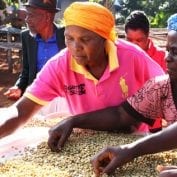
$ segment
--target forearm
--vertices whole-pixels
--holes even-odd
[[[177,147],[177,141],[174,140],[176,140],[177,132],[177,123],[174,123],[174,124],[168,127],[160,132],[150,135],[146,137],[142,138],[134,143],[133,142],[130,146],[134,154],[134,157],[143,156],[141,155],[149,154],[153,154],[155,153],[164,151],[173,149]]]
[[[18,119],[16,118],[12,118],[8,120],[6,122],[0,126],[0,138],[2,138],[11,134],[17,129],[21,126],[20,125],[23,125],[20,123],[21,124],[18,123]]]
[[[96,111],[83,114],[78,115],[73,117],[73,124],[74,128],[94,129],[95,130],[107,130],[116,129],[117,127],[117,118],[118,120],[117,113],[117,107],[111,107],[109,108],[108,108]]]
[[[124,117],[124,118],[127,116],[122,107],[114,106],[115,107],[111,107],[100,110],[79,115],[73,116],[73,128],[94,129],[92,130],[107,130],[105,131],[114,130],[120,130],[125,126],[127,125],[123,119],[121,118]]]
[[[4,137],[14,132],[21,124],[19,121],[20,121],[18,113],[18,110],[16,106],[12,106],[8,108],[3,108],[0,112],[1,116],[0,131],[0,138]]]
[[[18,128],[26,123],[32,116],[41,106],[34,103],[30,100],[24,97],[22,97],[12,106],[8,108],[5,108],[0,114],[1,118],[0,123],[0,138],[4,137],[12,133]]]

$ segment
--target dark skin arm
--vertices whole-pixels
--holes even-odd
[[[18,101],[13,105],[17,107],[18,111],[18,116],[16,117],[12,117],[9,113],[8,120],[6,121],[1,125],[0,126],[0,138],[4,137],[11,134],[18,128],[23,125],[31,118],[33,114],[41,108],[42,107],[29,99],[23,96],[23,97],[18,100]],[[10,108],[11,109],[10,107],[8,111],[10,112]]]
[[[159,132],[140,139],[130,144],[125,145],[117,147],[108,147],[104,149],[99,153],[93,157],[92,162],[93,167],[94,171],[97,176],[104,173],[110,174],[110,173],[114,172],[115,169],[132,160],[137,157],[147,154],[153,154],[155,153],[173,149],[177,147],[177,141],[175,141],[177,136],[177,123],[174,123],[174,124]],[[106,166],[105,164],[106,161]]]
[[[75,128],[90,129],[94,130],[103,131],[123,131],[128,129],[126,128],[131,128],[134,124],[135,126],[138,124],[137,121],[128,114],[126,112],[123,108],[124,107],[118,106],[120,107],[114,106],[116,107],[111,107],[96,111],[91,112],[70,117],[62,121],[53,127],[49,130],[49,135],[48,144],[52,151],[59,151],[64,145],[71,133],[74,127]]]

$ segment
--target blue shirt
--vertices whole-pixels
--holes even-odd
[[[46,41],[45,41],[38,35],[36,35],[35,39],[38,44],[37,59],[37,72],[39,72],[46,62],[57,53],[58,53],[59,49],[57,44],[56,35],[56,31],[51,38],[50,38]]]

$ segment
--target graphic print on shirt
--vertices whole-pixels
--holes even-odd
[[[127,98],[128,96],[128,86],[124,77],[122,76],[121,75],[119,83],[122,91],[123,97],[123,98]]]
[[[66,86],[68,85],[64,85],[64,89],[66,94],[73,95],[81,95],[86,94],[85,85],[86,84],[81,84],[77,85],[70,85]]]

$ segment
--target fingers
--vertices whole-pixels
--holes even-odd
[[[6,96],[10,96],[12,94],[17,93],[15,92],[19,89],[18,88],[14,88],[12,87],[8,89],[4,94]]]
[[[159,177],[176,177],[177,175],[177,169],[168,169],[170,170],[165,170],[161,172],[160,171]]]
[[[6,96],[8,96],[10,94],[10,90],[8,90],[3,94]]]
[[[67,140],[71,133],[73,131],[71,130],[68,131],[63,133],[62,134],[59,140],[58,139],[57,149],[60,150],[61,150]]]
[[[57,147],[58,144],[58,140],[59,142],[60,136],[59,135],[54,133],[53,131],[52,133],[50,129],[49,132],[48,145],[52,151],[57,152],[61,149],[58,149],[58,145]]]
[[[118,166],[118,162],[116,157],[115,157],[107,164],[108,165],[104,168],[103,173],[110,174],[114,172]]]
[[[19,96],[14,93],[12,94],[6,95],[8,99],[13,100],[17,100],[21,97]]]
[[[109,152],[107,147],[106,149],[104,149],[99,153],[92,158],[91,161],[95,175],[97,176],[101,176],[99,175],[103,174],[105,166],[107,166],[107,165],[110,161],[109,156]]]
[[[122,162],[120,157],[118,157],[118,150],[119,152],[118,148],[114,147],[108,147],[104,149],[99,153],[93,157],[91,161],[93,168],[94,171],[97,177],[98,176],[104,174],[108,174],[108,175],[113,173],[116,169],[118,166],[122,165],[123,161],[123,159],[122,158]]]
[[[158,165],[156,168],[157,171],[159,172],[167,170],[171,170],[176,169],[177,171],[177,166],[168,166]]]
[[[14,87],[10,88],[9,90],[4,93],[4,95],[8,97],[9,99],[16,100],[20,98],[22,91],[20,89],[16,88],[12,88]]]
[[[55,152],[59,152],[62,148],[70,135],[72,131],[72,128],[71,130],[65,131],[60,131],[62,132],[55,130],[49,130],[49,134],[48,145],[51,149],[51,150]]]

